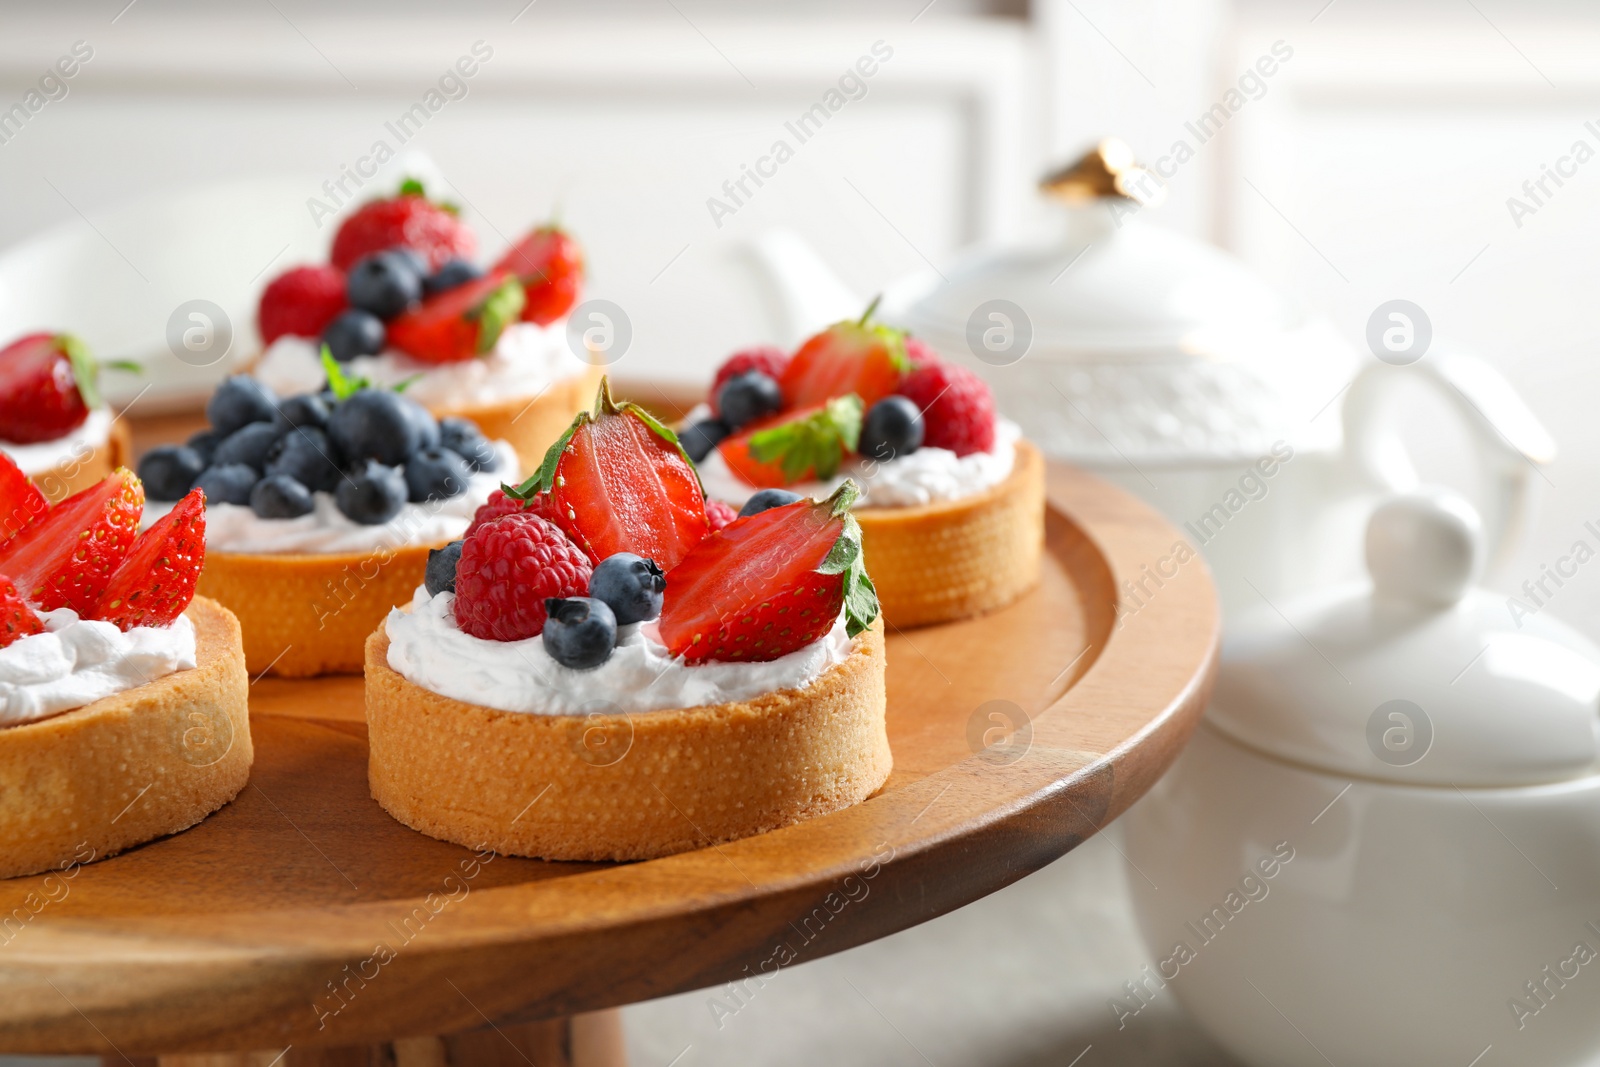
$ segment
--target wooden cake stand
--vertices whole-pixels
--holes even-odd
[[[1198,557],[1177,563],[1178,532],[1141,502],[1079,471],[1051,467],[1044,582],[1015,605],[981,619],[889,635],[889,731],[895,771],[881,793],[854,808],[738,842],[632,865],[552,863],[475,853],[414,833],[386,815],[368,795],[361,679],[255,682],[251,698],[256,764],[241,797],[195,829],[75,870],[69,880],[29,877],[0,882],[0,1053],[100,1053],[106,1062],[216,1067],[321,1064],[619,1065],[624,1059],[615,1006],[730,981],[749,996],[768,973],[883,937],[960,907],[1025,876],[1082,843],[1141,796],[1173,761],[1199,718],[1215,666],[1219,624],[1210,578]],[[540,783],[527,783],[534,815]]]

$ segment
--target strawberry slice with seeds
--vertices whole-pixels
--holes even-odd
[[[20,532],[37,522],[50,508],[44,495],[8,455],[0,451],[0,547],[7,543]]]
[[[538,471],[511,494],[526,499],[548,491],[556,523],[596,563],[621,550],[655,560],[665,570],[675,565],[708,531],[703,489],[674,432],[635,404],[613,400],[608,380],[603,377],[593,412],[581,412],[566,433],[552,445]]]
[[[844,457],[856,449],[862,421],[862,400],[851,393],[802,410],[776,415],[756,423],[718,445],[718,452],[731,471],[748,484],[763,488],[783,487],[805,481],[826,480],[836,473]]]
[[[508,271],[517,275],[523,283],[526,299],[520,318],[544,326],[564,316],[577,301],[584,275],[584,261],[581,248],[575,240],[557,225],[551,223],[536,228],[511,247],[494,266],[494,272]]]
[[[879,300],[875,299],[859,320],[838,322],[805,342],[785,367],[780,383],[787,408],[805,408],[854,392],[866,407],[895,392],[903,376],[911,369],[904,332],[871,321]]]
[[[190,605],[204,560],[206,520],[204,491],[198,488],[191,491],[165,515],[140,534],[107,585],[98,602],[94,618],[116,624],[123,632],[138,626],[168,626]]]
[[[125,558],[137,534],[144,502],[142,482],[127,468],[119,468],[107,478],[56,505],[46,515],[0,547],[0,572],[10,576],[23,596],[44,611],[70,606],[82,617],[90,617],[115,570]]]
[[[659,623],[660,637],[671,653],[688,661],[770,661],[801,649],[831,631],[843,609],[848,633],[852,637],[869,627],[878,614],[877,596],[862,561],[859,525],[849,511],[859,492],[853,481],[848,481],[823,502],[801,500],[738,519],[705,539],[668,573],[665,600]]]
[[[43,623],[18,592],[10,579],[0,575],[0,647],[6,647],[23,637],[42,632],[44,628]]]
[[[524,302],[523,285],[507,272],[497,272],[440,293],[390,321],[387,327],[387,338],[390,343],[418,360],[431,363],[461,362],[492,351],[506,327],[517,321]]]

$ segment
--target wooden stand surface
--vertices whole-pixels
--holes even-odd
[[[251,693],[255,770],[240,798],[193,830],[74,871],[65,895],[33,877],[0,882],[0,1052],[101,1053],[108,1062],[217,1067],[317,1064],[622,1064],[614,1006],[724,982],[749,994],[774,970],[869,942],[947,912],[1003,887],[1082,843],[1146,791],[1175,758],[1199,718],[1214,670],[1220,620],[1203,561],[1173,562],[1181,535],[1140,501],[1077,470],[1051,465],[1044,581],[1014,605],[979,619],[889,635],[889,731],[896,769],[881,793],[854,808],[738,842],[632,865],[552,863],[474,853],[412,832],[387,816],[368,796],[361,678],[257,681]],[[541,783],[527,782],[533,818]]]

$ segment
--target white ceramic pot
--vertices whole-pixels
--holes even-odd
[[[1112,1015],[1132,1026],[1148,1001],[1171,995],[1239,1059],[1261,1067],[1513,1063],[1528,1067],[1600,1063],[1600,648],[1546,615],[1512,621],[1501,598],[1468,587],[1482,559],[1482,530],[1464,500],[1436,492],[1401,497],[1376,511],[1366,537],[1372,584],[1347,586],[1234,618],[1208,718],[1173,770],[1125,817],[1128,880],[1153,966],[1111,1003]]]
[[[985,375],[1004,411],[1049,453],[1091,469],[1153,503],[1206,551],[1228,613],[1359,574],[1359,526],[1380,496],[1416,486],[1418,479],[1396,432],[1404,416],[1390,408],[1401,381],[1420,381],[1446,400],[1474,446],[1491,557],[1511,540],[1525,516],[1538,465],[1554,457],[1554,444],[1502,377],[1483,361],[1436,345],[1414,365],[1394,366],[1353,348],[1237,261],[1216,249],[1147,223],[1120,177],[1136,171],[1120,151],[1101,149],[1044,182],[1045,189],[1064,201],[1059,230],[1028,246],[979,248],[888,288],[880,314]],[[785,320],[779,331],[794,340],[834,319],[857,315],[866,301],[844,290],[810,249],[793,234],[778,232],[757,242],[755,259],[774,282]]]

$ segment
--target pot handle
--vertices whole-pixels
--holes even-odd
[[[1556,448],[1553,439],[1507,380],[1485,360],[1464,353],[1435,350],[1413,365],[1395,366],[1376,361],[1364,367],[1353,380],[1345,403],[1343,420],[1347,449],[1361,476],[1382,490],[1405,492],[1418,486],[1418,475],[1389,410],[1403,381],[1418,381],[1430,387],[1450,405],[1473,440],[1487,498],[1482,505],[1488,564],[1493,567],[1520,535],[1528,519],[1534,480],[1545,478],[1541,468],[1555,460]]]

